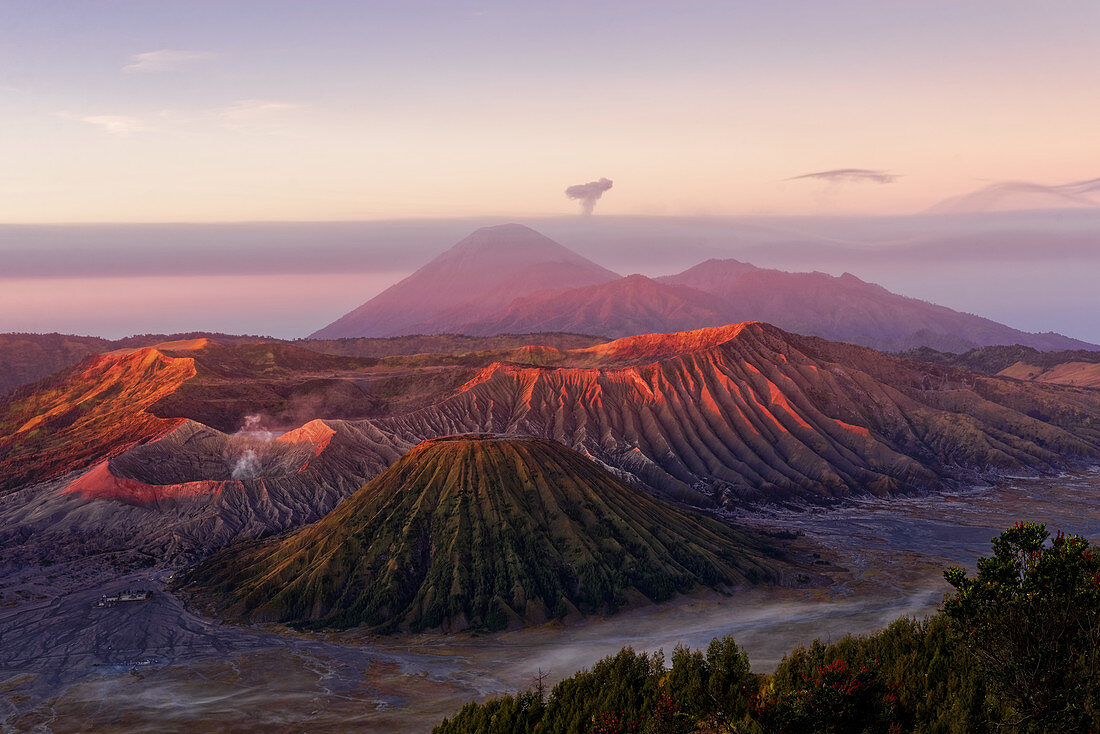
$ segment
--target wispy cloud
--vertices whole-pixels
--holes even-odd
[[[137,54],[131,57],[131,62],[122,67],[122,71],[130,73],[153,73],[169,71],[190,63],[211,59],[218,55],[213,52],[171,49],[160,49]]]
[[[213,114],[222,128],[232,131],[253,133],[274,134],[282,132],[287,113],[302,109],[302,105],[295,103],[258,99],[244,99],[214,111]]]
[[[65,111],[57,113],[60,117],[96,126],[103,132],[114,135],[125,135],[143,132],[171,133],[184,130],[193,131],[205,128],[255,132],[277,132],[282,120],[282,114],[296,110],[303,109],[303,105],[287,102],[257,99],[244,99],[225,106],[190,111],[169,109],[148,113],[140,117],[126,114],[84,114]]]
[[[809,173],[785,179],[791,181],[808,179],[825,181],[831,183],[868,183],[887,184],[895,182],[900,176],[885,171],[879,170],[852,168],[845,168]]]
[[[220,116],[228,121],[250,121],[268,117],[292,110],[301,108],[300,104],[259,99],[245,99],[236,102],[220,110]]]
[[[132,116],[120,115],[77,115],[69,113],[61,113],[62,117],[86,123],[97,127],[105,133],[116,135],[126,135],[149,130],[148,126],[140,119]]]
[[[975,191],[946,199],[931,207],[928,211],[938,213],[951,212],[992,211],[1084,207],[1092,208],[1100,207],[1100,178],[1096,178],[1054,185],[1048,185],[1025,181],[1009,181],[995,182]]]

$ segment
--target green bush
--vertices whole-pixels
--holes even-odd
[[[979,560],[976,578],[955,567],[944,574],[955,589],[942,612],[922,621],[903,617],[873,635],[849,636],[829,645],[818,641],[787,654],[771,675],[754,675],[745,652],[729,637],[712,640],[706,652],[677,647],[666,670],[662,654],[636,654],[630,647],[559,683],[544,702],[540,694],[526,693],[467,706],[435,730],[441,734],[515,732],[630,734],[674,734],[727,732],[741,734],[859,734],[913,732],[920,734],[982,734],[986,732],[1100,732],[1100,550],[1078,537],[1058,535],[1051,540],[1043,525],[1019,524],[993,540],[994,557]]]

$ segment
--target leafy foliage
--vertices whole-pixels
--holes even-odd
[[[786,656],[767,681],[773,692],[797,691],[805,679],[812,678],[817,670],[841,660],[850,668],[869,668],[879,672],[897,697],[898,718],[907,732],[972,732],[979,734],[987,730],[987,686],[976,664],[961,646],[944,615],[934,615],[926,620],[900,618],[879,632],[869,635],[845,637],[830,645],[816,641],[807,647],[799,647]]]
[[[898,719],[898,696],[893,685],[888,685],[878,666],[851,666],[843,659],[837,659],[830,663],[815,667],[811,675],[803,675],[795,688],[782,691],[769,689],[759,698],[754,714],[764,730],[775,731],[868,734],[879,732],[901,732],[901,725]]]
[[[689,697],[688,692],[677,690],[665,666],[662,654],[637,653],[627,646],[615,655],[603,659],[594,666],[558,683],[543,703],[533,691],[496,699],[485,704],[468,704],[452,719],[446,720],[435,730],[437,734],[457,734],[461,732],[597,732],[601,734],[687,734],[696,730],[696,715],[686,710],[683,702]]]
[[[1087,731],[1091,722],[1100,722],[1100,551],[1078,536],[1059,534],[1051,540],[1044,524],[1020,523],[995,538],[993,557],[980,559],[976,577],[970,578],[962,568],[953,567],[944,574],[957,593],[945,603],[945,614],[956,623],[970,652],[976,657],[1000,696],[1016,711],[1016,723],[1032,723],[1047,731]]]
[[[735,643],[732,637],[726,636],[711,641],[705,654],[679,647],[674,652],[668,678],[670,686],[682,700],[686,713],[701,721],[711,719],[715,725],[728,728],[745,717],[749,710],[751,697],[759,687],[761,677],[751,672],[747,654]]]
[[[922,734],[981,734],[998,730],[1028,734],[1100,731],[1097,628],[1100,606],[1100,551],[1079,537],[1058,535],[1051,540],[1043,525],[1019,524],[994,539],[994,556],[979,562],[977,578],[970,579],[960,568],[945,573],[957,593],[945,601],[945,612],[922,621],[902,617],[876,634],[846,637],[830,645],[818,641],[790,652],[771,675],[753,675],[746,655],[729,637],[713,640],[705,653],[677,647],[667,671],[660,655],[637,655],[628,648],[557,685],[541,709],[527,694],[467,706],[435,730],[441,734],[472,734],[480,732],[598,732],[610,734],[651,732],[765,734],[863,734],[903,732]]]

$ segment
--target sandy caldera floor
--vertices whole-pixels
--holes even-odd
[[[379,638],[354,634],[309,636],[227,626],[195,615],[163,589],[167,571],[151,569],[118,576],[100,559],[88,559],[47,567],[9,566],[0,571],[0,724],[4,731],[99,732],[259,732],[426,731],[466,701],[530,687],[538,670],[548,671],[552,683],[625,646],[670,652],[678,644],[701,648],[714,636],[730,634],[747,650],[757,671],[769,670],[794,645],[876,629],[901,615],[923,616],[935,610],[947,589],[941,570],[952,563],[971,566],[997,532],[1019,520],[1035,520],[1100,541],[1100,471],[1045,479],[1018,479],[994,487],[891,500],[859,500],[826,510],[759,514],[747,520],[754,525],[802,532],[801,544],[820,548],[819,568],[836,582],[818,589],[757,589],[726,598],[713,594],[689,597],[567,627],[555,625],[490,635],[408,635]],[[127,588],[153,588],[153,600],[97,610],[92,604],[102,594]]]

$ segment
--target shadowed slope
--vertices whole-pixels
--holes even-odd
[[[477,352],[518,348],[530,345],[538,345],[561,349],[581,348],[605,342],[606,338],[578,334],[552,333],[505,333],[484,337],[477,337],[460,334],[425,334],[382,338],[304,339],[296,340],[295,344],[316,352],[361,357],[387,357],[426,354],[438,354],[459,355]]]
[[[1082,387],[1100,388],[1100,351],[1079,350],[1052,352],[1041,352],[1032,348],[1016,345],[986,347],[959,354],[945,353],[926,348],[913,350],[899,355],[911,359],[1019,379]]]
[[[761,543],[720,523],[677,510],[624,483],[586,457],[544,438],[459,437],[440,438],[421,444],[316,524],[284,539],[225,550],[188,574],[186,581],[218,599],[217,606],[231,616],[330,627],[346,627],[362,624],[387,628],[498,629],[515,622],[539,623],[573,613],[612,611],[640,595],[657,602],[697,585],[722,588],[778,578],[778,564],[766,560]]]
[[[561,331],[605,334],[614,337],[663,331],[680,331],[728,323],[725,306],[718,298],[691,288],[663,285],[641,275],[633,275],[611,282],[563,291],[542,292],[516,299],[498,313],[483,320],[462,325],[457,330],[474,336],[513,332]]]
[[[0,335],[0,397],[23,385],[34,382],[55,372],[73,365],[92,354],[105,351],[111,348],[111,342],[102,338],[59,334],[36,334],[10,333]]]
[[[1093,362],[1067,362],[1047,368],[1023,362],[1017,362],[997,374],[1018,379],[1057,384],[1093,388],[1100,388],[1100,364]]]

